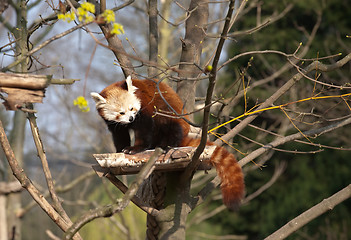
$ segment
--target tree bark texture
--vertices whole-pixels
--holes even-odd
[[[197,67],[200,63],[201,54],[202,50],[202,44],[205,38],[206,26],[208,19],[209,12],[208,11],[208,5],[207,1],[201,0],[192,0],[189,7],[188,12],[190,15],[186,22],[186,29],[185,38],[181,40],[182,42],[182,53],[181,53],[179,69],[180,69],[179,76],[183,80],[177,84],[177,92],[180,97],[184,103],[187,110],[189,112],[193,111],[195,102],[195,87],[196,81],[185,80],[188,78],[196,78],[202,71]]]
[[[28,38],[27,19],[27,0],[21,0],[17,2],[16,14],[17,18],[17,26],[14,31],[14,35],[17,41],[16,46],[16,55],[18,59],[26,55],[28,51],[27,36]],[[13,150],[15,156],[19,164],[23,165],[23,151],[25,135],[25,127],[26,121],[25,114],[20,111],[16,111],[13,120],[13,128],[11,132],[10,143]],[[7,201],[7,213],[8,229],[9,237],[12,239],[20,240],[22,236],[21,235],[21,220],[16,216],[16,212],[21,208],[21,194],[9,194]],[[29,58],[27,58],[17,66],[16,72],[27,73],[28,62]],[[10,178],[7,180],[10,181],[14,180],[13,176],[9,174]],[[9,172],[11,171],[9,168]]]
[[[149,20],[149,58],[150,62],[154,62],[155,64],[157,63],[158,55],[158,26],[158,22],[157,18],[158,14],[157,4],[157,0],[149,0],[148,8]],[[157,77],[157,72],[158,72],[156,68],[152,66],[148,66],[148,77],[153,78]]]

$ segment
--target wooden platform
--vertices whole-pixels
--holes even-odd
[[[112,173],[114,175],[125,175],[134,174],[138,173],[143,166],[148,160],[154,152],[154,150],[149,150],[132,155],[120,153],[92,154],[98,163],[98,165],[94,165],[93,168],[100,177],[101,177],[108,173]],[[177,171],[184,170],[190,162],[193,155],[196,149],[192,147],[183,147],[179,148],[173,148],[164,153],[160,155],[155,164],[155,171]],[[200,160],[201,162],[199,166],[198,170],[207,170],[211,169],[211,165],[209,164],[209,160],[216,146],[207,146],[202,154],[201,153]]]

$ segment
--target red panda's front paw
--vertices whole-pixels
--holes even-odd
[[[130,147],[125,147],[122,151],[123,153],[128,154],[135,154],[143,151],[147,149],[145,147],[137,146],[128,146]]]

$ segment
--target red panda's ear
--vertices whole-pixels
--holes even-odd
[[[132,81],[131,76],[128,76],[126,80],[127,87],[127,91],[132,94],[134,94],[134,92],[135,92],[137,88],[134,86],[133,85]]]
[[[90,94],[94,101],[95,101],[96,105],[103,103],[106,103],[106,99],[102,97],[99,93],[94,92],[90,92],[92,93]]]

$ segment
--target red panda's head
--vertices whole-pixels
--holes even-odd
[[[126,90],[119,85],[113,84],[107,87],[100,93],[92,92],[91,95],[96,103],[96,107],[99,113],[104,120],[117,122],[123,124],[128,124],[134,121],[137,114],[141,108],[141,104],[140,100],[136,97],[135,92],[138,89],[132,85],[132,81],[129,75],[126,80]]]

